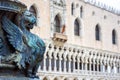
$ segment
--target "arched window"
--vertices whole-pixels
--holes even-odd
[[[35,7],[33,6],[31,6],[29,10],[29,11],[33,13],[35,17],[37,17],[37,13]]]
[[[74,3],[72,3],[71,6],[71,15],[74,15]]]
[[[95,30],[95,34],[96,40],[100,41],[100,28],[98,24],[97,23]]]
[[[114,29],[112,32],[112,43],[115,44],[117,43],[116,40],[117,42],[116,37],[116,31]]]
[[[56,15],[55,18],[55,26],[54,24],[55,28],[55,32],[61,33],[60,32],[61,24],[60,19],[58,15]]]
[[[83,15],[83,6],[81,6],[80,9],[80,16],[82,19]]]
[[[76,19],[74,23],[74,35],[79,36],[80,36],[80,25],[78,19]]]
[[[37,15],[36,8],[32,5],[29,10],[29,11],[33,13],[33,14],[37,19]],[[37,21],[36,24],[34,25],[37,25]]]

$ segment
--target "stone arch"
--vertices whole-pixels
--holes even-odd
[[[81,25],[79,19],[80,18],[76,18],[74,22],[74,35],[78,36],[82,35],[79,33],[81,32],[80,28],[81,30]]]
[[[80,80],[78,78],[74,78],[73,80]]]
[[[33,15],[36,17],[37,21],[36,19],[36,24],[35,24],[37,27],[38,21],[37,23],[38,19],[38,10],[36,4],[34,4],[29,7],[29,11],[33,13]]]
[[[104,80],[104,78],[99,78],[101,79],[97,79],[100,80]]]
[[[41,80],[49,80],[51,79],[47,76],[46,76]]]
[[[95,29],[95,40],[99,40],[98,41],[102,40],[101,33],[101,28],[99,24],[100,23],[96,24]]]
[[[62,18],[60,14],[61,13],[59,13],[55,15],[54,20],[54,32],[56,32],[60,33],[61,32],[62,22]]]
[[[75,22],[77,21],[79,25],[79,36],[82,37],[83,37],[84,31],[84,24],[82,19],[78,17],[77,17],[74,22],[74,28],[75,26]],[[74,32],[75,32],[75,31],[74,30]]]
[[[53,80],[61,80],[61,78],[60,77],[57,77],[53,78]]]
[[[84,77],[82,80],[86,80]]]
[[[63,79],[61,80],[69,80],[69,78],[67,77],[63,77]]]
[[[114,28],[112,31],[112,44],[117,44],[118,40],[117,42],[118,39],[117,38],[117,32]]]
[[[57,13],[54,17],[55,20],[56,15],[60,20],[62,23],[62,17],[60,13]]]
[[[35,13],[36,18],[38,14],[38,10],[36,4],[34,4],[30,6],[29,9],[34,15]],[[31,9],[32,9],[32,10],[31,11]]]

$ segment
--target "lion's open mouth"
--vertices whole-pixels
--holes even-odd
[[[28,24],[28,28],[32,29],[34,25],[35,24],[30,24],[32,23]]]

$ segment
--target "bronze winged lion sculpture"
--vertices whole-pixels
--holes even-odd
[[[7,16],[3,16],[2,19],[2,27],[5,32],[6,32],[8,41],[13,47],[15,50],[16,51],[12,54],[4,58],[7,61],[11,62],[15,62],[17,67],[21,70],[24,71],[27,77],[32,77],[32,78],[36,77],[36,73],[41,61],[43,58],[43,57],[45,50],[45,44],[42,39],[41,39],[36,35],[30,32],[29,30],[33,28],[33,26],[36,22],[36,18],[35,17],[31,12],[27,11],[25,11],[22,15],[21,17],[20,15],[20,26],[15,25],[14,23],[7,18]]]

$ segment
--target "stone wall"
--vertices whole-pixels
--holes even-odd
[[[120,71],[119,67],[120,63],[120,54],[119,56],[120,48],[120,34],[119,36],[120,30],[120,16],[114,12],[112,10],[112,12],[103,8],[98,7],[94,5],[89,2],[81,0],[35,0],[31,1],[25,0],[20,0],[28,6],[28,10],[31,6],[34,6],[37,13],[37,23],[36,27],[31,31],[36,34],[46,41],[47,50],[46,51],[42,65],[38,71],[38,75],[44,80],[119,80]],[[53,35],[55,30],[54,25],[55,24],[54,19],[57,14],[60,18],[61,26],[60,30],[62,30],[62,26],[65,25],[65,32],[60,34],[62,35],[66,35],[67,39],[66,43],[60,42],[61,41],[62,41],[61,37],[57,44],[62,44],[62,46],[54,44]],[[80,27],[80,36],[75,36],[74,33],[74,21],[77,19],[79,21]],[[95,29],[96,25],[99,25],[100,29],[100,39],[99,41],[95,39]],[[112,31],[115,30],[117,35],[116,40],[117,43],[115,44],[112,43]],[[71,5],[74,4],[73,11],[73,16],[71,13]],[[62,60],[64,61],[64,64],[68,65],[66,66],[68,67],[64,68]],[[45,64],[44,62],[48,62],[46,64],[48,66],[44,66],[43,63]],[[79,69],[79,68],[83,63],[84,65],[83,67]],[[53,63],[58,60],[57,64]],[[65,56],[66,52],[68,54],[70,54]],[[87,65],[89,65],[92,64],[92,67]],[[58,67],[62,65],[62,68]],[[64,58],[61,56],[64,55]],[[82,11],[81,9],[82,6]]]

